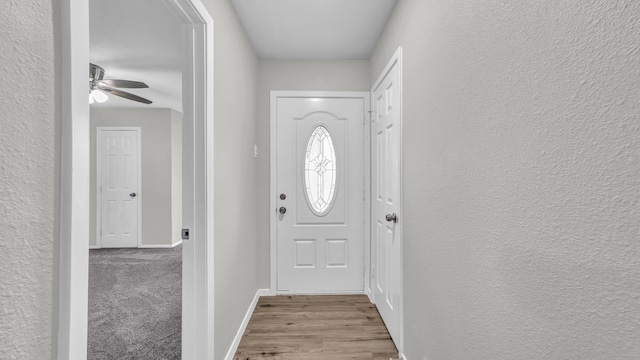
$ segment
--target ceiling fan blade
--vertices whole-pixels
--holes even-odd
[[[146,83],[142,82],[126,80],[107,79],[104,79],[97,81],[101,84],[112,87],[123,88],[148,88],[148,85]]]
[[[152,101],[130,93],[115,89],[105,86],[98,85],[98,88],[103,91],[107,92],[111,94],[125,98],[131,100],[147,104],[151,104],[153,102]]]
[[[104,69],[98,65],[91,63],[90,64],[90,69],[89,78],[95,81],[96,80],[100,80],[103,78],[104,74]]]

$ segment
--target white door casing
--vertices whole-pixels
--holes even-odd
[[[276,267],[275,292],[282,293],[362,293],[364,284],[364,151],[363,146],[365,112],[368,108],[369,93],[297,92],[272,92],[272,160],[272,192],[272,222],[276,237],[272,239]],[[287,212],[280,213],[281,208]]]
[[[372,107],[371,170],[372,180],[371,184],[372,220],[372,285],[373,299],[398,349],[402,352],[402,273],[403,269],[402,200],[402,134],[401,130],[402,114],[401,109],[402,101],[401,88],[401,47],[385,69],[372,89]]]
[[[183,24],[183,34],[186,50],[183,57],[182,87],[183,115],[182,121],[183,147],[183,173],[182,185],[183,221],[182,226],[189,229],[189,239],[182,242],[183,257],[182,266],[182,359],[189,360],[214,360],[214,258],[214,88],[213,56],[214,44],[214,24],[213,20],[200,0],[162,0],[180,19]]]
[[[97,218],[97,245],[101,248],[132,248],[139,247],[141,239],[140,221],[141,217],[140,189],[141,179],[140,135],[141,129],[137,127],[120,128],[110,127],[98,127],[96,136],[97,162],[96,170]]]

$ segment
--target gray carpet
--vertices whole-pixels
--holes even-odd
[[[117,359],[154,359],[181,359],[181,273],[182,255],[181,246],[171,249],[110,249],[90,250],[89,263],[89,294],[88,360]]]

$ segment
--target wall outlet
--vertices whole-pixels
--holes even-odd
[[[254,145],[254,159],[257,159],[258,155],[258,147],[257,145],[258,144]]]

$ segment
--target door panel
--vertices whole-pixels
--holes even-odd
[[[139,204],[138,187],[139,146],[138,139],[139,134],[137,130],[101,130],[100,135],[100,182],[99,196],[101,196],[100,223],[100,244],[101,248],[122,247],[138,247],[138,208]]]
[[[372,249],[374,262],[374,270],[372,274],[374,301],[396,345],[400,348],[400,341],[402,274],[401,264],[402,258],[401,223],[386,218],[393,215],[401,216],[400,158],[401,152],[400,124],[401,118],[400,109],[401,101],[399,87],[400,77],[399,68],[396,62],[372,93],[374,105],[372,133],[372,172],[373,176],[372,183],[373,194],[372,198],[372,223],[374,224]]]
[[[276,194],[271,194],[277,198],[276,236],[277,292],[362,292],[364,284],[363,259],[363,222],[364,218],[363,189],[363,142],[365,98],[332,98],[278,97],[276,103]],[[286,212],[279,213],[280,207],[286,208]]]

